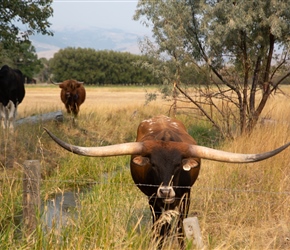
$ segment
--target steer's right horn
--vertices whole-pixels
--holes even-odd
[[[45,127],[44,129],[55,142],[65,149],[71,152],[79,155],[97,157],[106,157],[111,156],[126,155],[141,154],[143,150],[144,147],[142,142],[134,142],[119,144],[106,146],[94,147],[82,147],[69,144],[63,141],[58,138],[48,130]]]
[[[288,143],[278,148],[271,151],[266,152],[257,154],[249,154],[233,153],[214,149],[196,145],[190,145],[189,150],[191,156],[197,157],[205,159],[224,162],[235,163],[248,163],[261,161],[274,156],[282,151],[287,148],[290,144],[290,142],[288,142]]]

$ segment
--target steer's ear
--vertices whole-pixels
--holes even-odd
[[[136,156],[132,161],[137,165],[142,166],[144,166],[150,163],[148,162],[150,161],[148,157]]]
[[[182,160],[182,164],[183,170],[188,171],[193,168],[197,167],[200,164],[197,161],[191,158],[186,158],[188,159],[184,159]]]
[[[77,88],[81,87],[82,85],[83,87],[83,82],[77,82],[76,85]]]

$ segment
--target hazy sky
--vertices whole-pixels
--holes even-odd
[[[133,18],[138,1],[136,0],[54,0],[52,6],[54,10],[53,17],[49,19],[52,24],[52,30],[70,26],[91,27],[89,26],[104,28],[117,28],[128,32],[132,32],[140,34],[150,34],[150,29],[145,27],[138,21],[134,21]]]

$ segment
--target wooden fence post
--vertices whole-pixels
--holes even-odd
[[[36,213],[38,213],[40,209],[40,175],[41,171],[40,162],[37,160],[28,160],[24,162],[23,186],[23,212],[24,230],[24,234],[27,236],[31,235],[35,230],[37,226],[37,220]]]

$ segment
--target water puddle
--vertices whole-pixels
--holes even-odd
[[[70,224],[71,219],[75,219],[78,215],[77,211],[80,205],[79,202],[80,194],[82,193],[78,192],[69,191],[65,192],[56,194],[46,201],[42,208],[43,213],[42,216],[42,220],[44,223],[44,228],[47,230],[56,229],[60,229],[64,226],[66,226]]]

